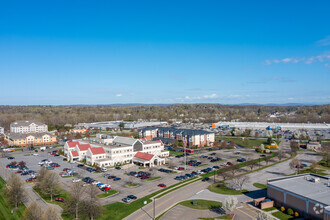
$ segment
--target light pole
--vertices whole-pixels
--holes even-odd
[[[186,146],[184,144],[184,159],[185,169],[186,171]]]

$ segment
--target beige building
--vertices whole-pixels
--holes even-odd
[[[57,137],[48,133],[44,132],[40,133],[24,133],[26,134],[18,133],[14,133],[6,135],[5,134],[5,138],[8,142],[9,146],[21,146],[21,147],[43,145],[49,145],[56,144],[57,142]]]
[[[21,121],[16,121],[10,124],[10,133],[37,133],[48,132],[48,127],[47,125],[37,121],[33,120],[19,120]]]
[[[317,219],[330,220],[330,177],[321,176],[313,174],[303,174],[299,175],[291,176],[286,177],[278,178],[268,180],[267,185],[267,197],[275,201],[275,206],[284,206],[286,209],[291,207],[294,211],[299,213],[301,217],[312,219]]]

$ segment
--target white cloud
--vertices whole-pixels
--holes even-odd
[[[122,97],[122,94],[116,94],[116,97]]]
[[[275,64],[286,63],[298,63],[303,62],[306,64],[310,64],[318,62],[326,62],[330,61],[330,52],[328,51],[320,55],[316,56],[307,57],[295,58],[294,57],[281,59],[274,59],[272,60],[266,59],[264,63],[265,63],[265,65]]]
[[[320,40],[316,42],[318,46],[329,46],[330,44],[330,35],[326,37],[325,38]]]
[[[290,97],[286,99],[290,100],[294,100],[294,98]]]
[[[204,95],[203,98],[208,99],[213,99],[218,97],[217,94],[213,93],[215,94],[208,95]]]

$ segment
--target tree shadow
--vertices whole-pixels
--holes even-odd
[[[250,191],[244,194],[247,196],[253,199],[259,198],[262,197],[266,197],[267,195],[267,190],[265,189],[260,189],[258,190]]]

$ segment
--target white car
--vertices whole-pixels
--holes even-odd
[[[106,172],[108,170],[105,168],[101,168],[102,173],[103,172]]]
[[[81,180],[82,179],[75,178],[71,180],[73,181],[71,182],[80,182]]]
[[[38,153],[35,153],[32,155],[37,156],[38,156]]]
[[[93,185],[96,185],[102,182],[96,181],[92,182]]]
[[[40,161],[42,162],[37,163],[40,165],[44,165],[44,162]]]

